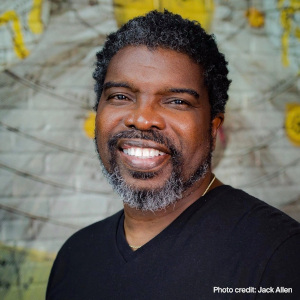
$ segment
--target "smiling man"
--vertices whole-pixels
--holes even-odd
[[[265,298],[266,294],[259,291],[269,288],[283,287],[290,293],[271,295],[283,299],[298,299],[300,282],[299,270],[300,232],[299,224],[281,212],[245,193],[223,184],[211,172],[211,159],[218,130],[223,122],[229,84],[227,65],[223,55],[219,52],[213,37],[205,33],[199,24],[181,18],[168,12],[160,13],[154,11],[145,16],[133,19],[109,36],[102,50],[98,53],[95,73],[97,100],[95,107],[97,112],[95,141],[103,172],[124,203],[124,209],[111,217],[83,229],[71,237],[61,249],[54,264],[48,284],[47,299],[220,299],[252,299]]]
[[[203,69],[185,54],[162,48],[156,49],[149,49],[145,46],[126,46],[117,53],[110,61],[97,110],[96,127],[96,136],[97,148],[106,174],[113,186],[117,188],[126,206],[131,207],[134,214],[141,212],[150,211],[150,215],[163,209],[162,215],[166,216],[166,210],[176,214],[184,209],[201,196],[213,177],[210,170],[211,155],[217,131],[223,120],[223,113],[217,112],[211,121],[210,107],[207,89],[204,84]],[[133,243],[147,242],[137,240]],[[184,201],[176,201],[184,197]]]

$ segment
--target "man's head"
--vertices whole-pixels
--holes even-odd
[[[102,50],[97,55],[97,65],[94,75],[96,82],[97,102],[95,107],[97,111],[96,126],[96,145],[106,176],[121,196],[125,204],[141,210],[160,210],[182,198],[188,193],[192,193],[200,187],[202,180],[210,170],[211,156],[217,131],[223,120],[224,107],[228,97],[227,92],[230,81],[227,78],[227,67],[223,55],[219,53],[213,38],[205,33],[199,24],[181,18],[168,12],[150,12],[148,15],[131,20],[116,32],[110,35]]]
[[[180,15],[175,15],[167,11],[163,13],[152,11],[145,16],[136,18],[131,20],[114,33],[110,34],[107,39],[102,50],[97,53],[97,57],[96,68],[93,76],[96,81],[95,87],[95,91],[97,95],[95,109],[97,111],[98,102],[102,93],[103,85],[108,65],[113,56],[121,49],[129,45],[134,46],[144,45],[150,49],[155,49],[159,47],[186,54],[193,60],[203,68],[204,79],[208,92],[211,109],[212,118],[218,113],[225,111],[225,105],[228,99],[227,93],[230,82],[227,77],[228,72],[227,63],[223,54],[219,52],[213,35],[208,35],[197,22],[184,19]]]

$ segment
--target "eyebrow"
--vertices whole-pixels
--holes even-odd
[[[131,89],[132,88],[128,83],[124,82],[119,82],[109,81],[103,84],[103,90],[106,90],[113,87],[120,87],[127,88]]]
[[[168,92],[179,93],[185,93],[189,94],[193,96],[197,99],[201,98],[200,97],[199,92],[198,94],[195,90],[187,88],[171,88],[167,90]],[[125,82],[119,82],[109,81],[103,84],[103,90],[106,90],[113,87],[121,87],[131,89],[133,89],[134,88],[127,83]]]
[[[187,93],[193,96],[197,99],[199,99],[200,96],[195,90],[186,88],[170,88],[169,91],[175,93]]]

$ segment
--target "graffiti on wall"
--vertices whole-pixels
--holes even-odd
[[[293,68],[298,73],[300,69],[300,60],[299,56],[300,42],[300,1],[296,0],[271,0],[269,1],[263,1],[264,5],[266,22],[266,29],[269,37],[271,41],[276,47],[281,49],[282,61],[283,66]]]
[[[11,1],[7,0],[5,1],[1,1],[0,8],[0,34],[1,44],[0,61],[0,70],[6,68],[22,59],[26,58],[34,48],[37,43],[40,36],[43,32],[48,19],[49,11],[49,7],[48,2],[44,0],[18,1]]]

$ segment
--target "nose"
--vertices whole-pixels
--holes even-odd
[[[135,128],[135,129],[144,131],[156,128],[161,130],[165,128],[166,124],[165,125],[165,120],[162,115],[159,105],[158,104],[155,108],[153,105],[146,103],[137,103],[131,109],[126,116],[124,120],[124,124],[128,127],[131,128]]]

